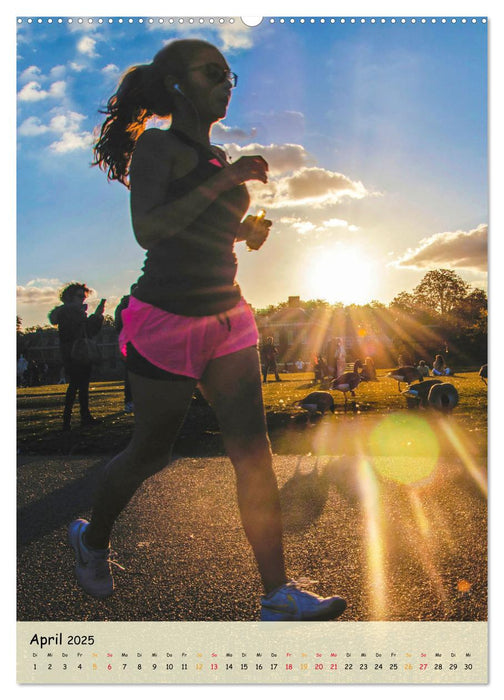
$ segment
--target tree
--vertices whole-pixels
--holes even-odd
[[[390,304],[390,309],[395,309],[403,313],[407,313],[413,315],[417,314],[418,308],[415,299],[414,294],[403,291],[396,295]]]
[[[469,289],[469,285],[463,281],[461,277],[451,270],[445,269],[431,270],[426,274],[420,283],[414,290],[413,294],[417,304],[442,316],[449,314],[460,304],[467,295]]]
[[[455,310],[457,314],[463,319],[467,321],[480,317],[481,313],[487,311],[488,302],[486,294],[484,290],[478,288],[474,288],[460,301]]]

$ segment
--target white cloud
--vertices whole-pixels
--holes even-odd
[[[220,50],[225,53],[245,49],[249,49],[253,46],[254,32],[240,21],[236,21],[232,24],[229,23],[210,26],[206,23],[204,29],[200,27],[195,23],[185,22],[172,27],[164,23],[154,22],[146,27],[149,31],[170,31],[170,38],[165,41],[165,43],[174,39],[181,38],[191,38],[200,39],[212,43]]]
[[[33,65],[25,69],[21,74],[19,78],[20,82],[29,81],[33,81],[41,78],[41,71],[39,67]]]
[[[71,131],[68,131],[63,133],[60,139],[54,142],[50,145],[51,150],[57,153],[66,153],[72,151],[89,149],[93,143],[93,135],[88,132],[83,132],[79,133]]]
[[[85,116],[76,112],[70,111],[62,113],[58,113],[51,118],[48,124],[43,124],[39,118],[35,117],[30,117],[25,120],[19,128],[19,134],[26,137],[34,137],[43,135],[49,133],[57,135],[57,140],[52,142],[49,147],[55,153],[65,153],[76,150],[88,149],[92,144],[94,139],[92,133],[87,131],[81,130],[81,124],[85,120]]]
[[[292,226],[299,234],[304,235],[311,232],[316,229],[316,225],[309,221],[300,221],[292,223]]]
[[[101,69],[102,74],[103,74],[107,77],[109,77],[115,79],[120,75],[120,70],[118,66],[114,64],[110,63],[105,66]]]
[[[213,126],[211,135],[214,142],[229,142],[230,140],[237,141],[247,141],[256,136],[256,129],[253,128],[248,132],[238,127],[227,126],[221,122],[218,122]]]
[[[38,136],[46,133],[50,131],[49,127],[43,124],[39,118],[34,116],[26,119],[24,121],[20,126],[18,130],[19,135],[29,137],[34,136]]]
[[[95,50],[96,45],[97,41],[88,35],[86,35],[80,39],[80,40],[77,44],[77,49],[79,53],[87,56],[93,58],[98,55]]]
[[[18,100],[25,102],[35,102],[47,99],[48,98],[60,98],[64,95],[66,88],[66,83],[63,81],[57,81],[51,84],[49,90],[42,89],[41,84],[37,81],[30,81],[18,92]]]
[[[62,133],[66,131],[76,131],[79,129],[80,125],[85,118],[85,116],[76,112],[70,111],[64,113],[58,114],[50,120],[50,129],[53,131]]]
[[[50,97],[59,98],[63,97],[66,91],[66,85],[65,81],[60,80],[55,82],[51,84],[49,92]]]
[[[41,88],[40,83],[36,81],[29,81],[18,93],[18,100],[26,102],[33,102],[43,100],[47,98],[49,93]]]
[[[61,281],[57,278],[36,278],[30,281],[25,285],[28,287],[36,287],[47,286],[49,285],[53,287],[58,287],[62,285]]]
[[[303,146],[296,144],[277,144],[263,145],[254,143],[242,146],[233,143],[226,145],[226,149],[231,158],[236,161],[240,156],[253,155],[262,155],[268,163],[270,177],[297,170],[314,161],[313,159]]]
[[[346,198],[362,199],[370,194],[361,182],[353,181],[341,173],[330,171],[317,167],[303,167],[291,175],[270,180],[267,185],[260,183],[252,182],[248,183],[249,189],[257,204],[269,208],[297,207],[307,205],[317,208],[334,205],[339,203]]]
[[[218,34],[221,41],[221,50],[225,52],[226,51],[244,49],[250,49],[253,45],[253,33],[251,29],[240,24],[235,23],[219,27]]]
[[[417,248],[408,250],[402,257],[392,263],[394,266],[421,270],[441,266],[445,267],[470,270],[474,272],[486,272],[487,268],[488,256],[487,246],[488,240],[488,224],[480,224],[478,227],[467,232],[459,230],[454,232],[442,232],[421,240]]]
[[[289,177],[284,178],[281,185],[287,199],[301,203],[307,203],[311,201],[315,203],[335,203],[345,197],[360,198],[364,197],[367,193],[362,183],[353,181],[343,174],[316,167],[303,168]]]
[[[66,67],[63,65],[57,65],[52,67],[49,74],[50,78],[55,79],[59,79],[64,77],[66,73]]]
[[[69,63],[70,68],[74,71],[77,72],[81,72],[85,70],[86,68],[85,64],[80,64],[73,61]]]
[[[323,221],[320,223],[314,223],[309,217],[314,207],[308,206],[306,208],[307,211],[306,218],[295,217],[291,216],[284,216],[278,219],[277,223],[291,228],[301,235],[304,236],[308,234],[312,237],[318,240],[330,238],[333,239],[335,230],[353,231],[358,230],[356,226],[351,225],[345,220],[335,218]]]
[[[323,222],[322,226],[326,228],[349,228],[348,222],[344,220],[335,218],[333,218]]]
[[[26,285],[28,286],[17,286],[16,293],[18,302],[22,304],[53,304],[57,303],[59,299],[58,292],[58,288],[51,286],[47,286],[39,287]]]

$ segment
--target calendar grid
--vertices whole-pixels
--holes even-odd
[[[408,623],[378,622],[354,623],[123,623],[18,623],[18,682],[23,684],[64,683],[206,683],[290,683],[297,684],[394,683],[479,684],[487,682],[487,622]]]

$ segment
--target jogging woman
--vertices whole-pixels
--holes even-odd
[[[347,605],[341,597],[321,598],[287,578],[284,562],[279,495],[266,428],[257,344],[258,334],[251,309],[243,299],[235,281],[236,259],[233,250],[235,241],[246,240],[253,249],[265,242],[272,223],[260,217],[244,216],[250,204],[246,181],[267,182],[268,163],[260,156],[244,156],[229,165],[222,150],[209,144],[212,124],[225,117],[231,93],[238,80],[219,51],[213,45],[197,40],[177,40],[166,45],[149,64],[132,67],[123,77],[116,93],[109,100],[104,124],[95,147],[96,163],[113,179],[130,187],[132,224],[137,242],[147,251],[143,273],[122,316],[121,349],[125,352],[135,407],[135,429],[129,445],[108,464],[94,504],[91,522],[79,519],[69,526],[69,540],[75,551],[77,580],[85,591],[98,598],[109,596],[113,590],[109,544],[113,524],[143,481],[169,464],[173,445],[186,414],[197,383],[216,412],[227,452],[236,472],[238,504],[244,529],[255,556],[264,589],[261,620],[305,620],[338,618]],[[153,116],[172,119],[170,129],[145,128],[147,120]]]

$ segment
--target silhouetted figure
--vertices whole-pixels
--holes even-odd
[[[143,272],[123,314],[120,347],[126,350],[135,407],[135,426],[129,445],[108,463],[96,495],[91,522],[79,518],[69,525],[69,538],[76,555],[76,578],[84,590],[99,599],[113,594],[114,586],[110,558],[110,537],[117,518],[144,481],[170,463],[172,449],[197,384],[217,415],[223,440],[235,470],[238,501],[242,523],[255,556],[265,592],[261,600],[261,621],[332,619],[342,614],[347,604],[338,596],[322,599],[288,579],[284,563],[280,502],[266,426],[257,343],[258,334],[252,311],[235,282],[236,266],[235,241],[245,241],[254,251],[266,240],[271,224],[263,215],[243,218],[251,202],[245,183],[251,181],[268,182],[268,165],[261,155],[245,155],[229,163],[223,150],[210,144],[211,126],[224,117],[237,78],[218,49],[202,40],[184,39],[167,42],[150,63],[130,67],[107,104],[106,117],[94,148],[95,160],[110,178],[131,187],[131,217],[136,240],[147,251]],[[144,128],[152,116],[171,119],[170,129]]]
[[[87,306],[84,302],[90,292],[86,285],[81,283],[71,283],[61,291],[60,298],[63,304],[53,309],[49,315],[50,322],[58,328],[61,355],[64,367],[65,377],[68,382],[68,386],[65,397],[65,404],[63,418],[63,431],[70,431],[72,409],[78,392],[80,411],[81,425],[86,426],[94,424],[98,421],[91,415],[89,408],[89,387],[92,365],[91,361],[81,361],[74,358],[73,350],[75,341],[84,337],[93,338],[100,330],[103,323],[103,312],[106,300],[101,300],[95,312],[88,317],[87,312]]]
[[[319,354],[314,360],[314,366],[313,364],[314,372],[314,381],[317,382],[317,381],[322,382],[327,375],[328,377],[329,371],[325,358]]]
[[[273,337],[268,337],[261,347],[261,355],[263,371],[263,382],[267,383],[267,376],[269,372],[274,373],[276,381],[281,381],[278,371],[276,358],[278,354],[278,350],[274,344]]]
[[[28,361],[22,353],[17,361],[17,386],[20,387],[24,386],[26,382],[26,372],[28,368]]]
[[[377,377],[375,365],[373,360],[369,355],[365,359],[360,375],[362,381],[377,381]]]
[[[134,409],[134,406],[129,375],[126,364],[126,358],[121,352],[121,356],[124,361],[124,411],[127,413],[133,413]],[[123,327],[122,314],[123,310],[127,308],[129,303],[130,297],[137,285],[134,283],[130,288],[130,293],[123,296],[115,310],[114,321],[115,330],[119,336]]]
[[[335,371],[334,375],[336,378],[340,376],[344,373],[346,366],[346,353],[345,346],[342,339],[338,337],[336,340],[336,344],[334,356],[334,363]]]
[[[426,377],[430,376],[430,373],[429,368],[425,361],[424,359],[420,360],[417,367],[416,368],[419,373],[422,377]]]
[[[437,354],[433,363],[432,372],[433,376],[447,376],[453,374],[452,370],[448,367],[446,365],[444,358],[441,354]]]
[[[26,382],[29,387],[40,386],[40,371],[39,366],[36,360],[30,359],[28,363],[27,369],[25,373],[26,378]]]

